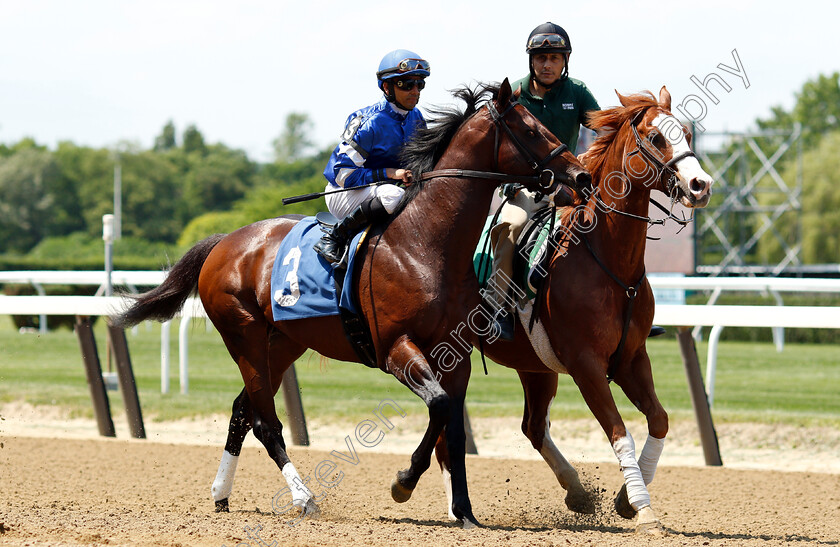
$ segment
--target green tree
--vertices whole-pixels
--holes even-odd
[[[801,198],[802,212],[800,219],[802,247],[801,258],[805,264],[837,263],[840,258],[840,156],[837,152],[840,148],[840,129],[823,136],[816,147],[803,153],[803,186]],[[758,248],[760,254],[765,261],[776,261],[782,259],[782,250],[776,238],[764,237],[759,243]],[[778,224],[781,235],[791,240],[796,240],[797,225],[794,217],[781,219]],[[794,180],[796,165],[790,162],[782,174],[786,180]],[[767,200],[763,197],[759,198],[764,205]]]
[[[209,212],[193,219],[187,225],[179,237],[178,242],[179,248],[188,249],[202,239],[216,233],[229,233],[249,223],[240,212],[233,211],[225,212]]]
[[[807,81],[796,95],[796,102],[792,112],[787,112],[779,106],[773,108],[771,117],[763,120],[757,120],[757,124],[760,129],[792,129],[795,122],[801,123],[803,128],[803,142],[806,148],[816,146],[821,136],[827,132],[840,129],[840,72],[835,72],[830,75],[820,75],[815,79]]]
[[[164,151],[172,149],[176,147],[176,130],[173,122],[170,119],[163,128],[161,134],[155,138],[154,151]]]
[[[183,148],[186,153],[198,152],[198,153],[203,154],[206,152],[206,148],[204,138],[200,131],[196,127],[195,125],[190,125],[185,129],[183,136]]]
[[[208,147],[206,156],[188,155],[184,181],[183,198],[186,217],[190,219],[207,212],[229,210],[235,201],[243,197],[252,184],[252,180],[256,169],[254,164],[249,160],[244,152],[230,149],[221,144]]]
[[[61,220],[51,213],[63,194],[63,182],[58,166],[50,153],[35,147],[26,147],[0,162],[0,250],[5,251],[26,252],[46,236],[62,231]]]
[[[278,138],[273,141],[276,162],[286,163],[295,161],[305,157],[306,153],[312,148],[314,144],[309,137],[313,127],[313,124],[306,113],[293,112],[286,116],[285,126]]]

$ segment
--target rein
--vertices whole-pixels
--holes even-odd
[[[665,184],[667,193],[671,198],[671,209],[667,208],[651,197],[649,201],[668,216],[663,219],[653,219],[649,216],[637,215],[619,210],[607,204],[598,194],[598,188],[592,195],[596,202],[603,211],[607,213],[613,212],[632,219],[647,222],[650,226],[663,225],[670,219],[681,226],[677,234],[693,220],[693,215],[689,218],[679,218],[673,215],[673,206],[675,202],[676,187],[674,182],[677,172],[674,166],[680,161],[689,157],[696,157],[693,151],[684,152],[671,158],[668,162],[662,162],[659,157],[644,146],[644,141],[638,132],[637,126],[645,110],[640,110],[630,122],[631,128],[636,145],[636,150],[627,155],[629,156],[640,154],[657,169],[656,179],[660,179],[666,172],[670,175]]]
[[[512,101],[501,114],[491,100],[486,106],[496,127],[494,147],[494,166],[498,166],[498,161],[500,145],[499,128],[502,128],[520,153],[528,158],[528,164],[538,175],[531,176],[515,175],[495,172],[459,169],[445,169],[430,171],[422,174],[419,180],[423,181],[442,177],[465,178],[474,178],[527,185],[536,183],[540,189],[545,190],[551,189],[555,182],[555,173],[544,166],[568,149],[566,145],[561,143],[542,159],[538,160],[531,150],[522,144],[504,120],[504,116],[518,104]]]
[[[612,271],[607,266],[595,252],[584,232],[581,236],[590,254],[602,270],[616,283],[623,289],[628,300],[628,304],[625,310],[621,338],[616,349],[610,357],[606,375],[608,382],[612,382],[625,346],[633,311],[635,300],[638,295],[638,291],[646,276],[644,268],[640,278],[633,286],[627,285]],[[638,132],[637,126],[644,112],[642,109],[631,121],[631,126],[637,149],[629,155],[639,154],[657,168],[657,179],[661,178],[666,171],[670,174],[666,186],[667,193],[671,196],[671,203],[673,207],[676,188],[674,180],[676,176],[676,170],[674,166],[680,161],[688,157],[695,157],[694,153],[690,151],[677,155],[667,162],[663,162],[652,152],[645,147],[643,140]],[[648,216],[638,215],[619,210],[605,203],[598,194],[599,186],[592,195],[599,207],[607,214],[613,212],[632,219],[646,222],[650,225],[664,225],[667,220],[672,220],[681,225],[680,231],[693,220],[674,217],[673,212],[652,199],[649,201],[668,215],[665,219],[655,220]]]

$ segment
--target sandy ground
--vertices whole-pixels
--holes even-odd
[[[148,440],[129,440],[123,418],[115,417],[118,439],[100,439],[91,420],[65,420],[57,410],[8,404],[0,409],[0,545],[425,545],[731,545],[840,545],[840,431],[723,424],[718,430],[725,467],[705,467],[693,423],[675,424],[651,490],[653,505],[670,535],[657,539],[635,536],[632,522],[619,518],[610,504],[623,479],[602,433],[583,420],[551,426],[554,437],[568,458],[575,463],[598,502],[598,513],[583,517],[565,510],[562,491],[548,468],[519,433],[516,419],[473,420],[480,456],[469,456],[467,464],[471,497],[476,516],[486,528],[465,531],[447,522],[441,477],[434,467],[422,478],[410,502],[398,505],[390,499],[389,486],[396,471],[408,465],[407,454],[419,439],[420,422],[404,418],[375,449],[358,448],[358,465],[341,462],[342,484],[326,492],[321,518],[290,525],[290,514],[272,514],[272,500],[285,481],[262,447],[252,440],[246,441],[228,514],[215,514],[209,492],[223,444],[226,417],[146,425]],[[290,453],[301,475],[310,474],[334,450],[346,451],[344,436],[353,434],[355,424],[309,423],[313,447],[290,447]],[[643,425],[630,423],[636,440],[643,440]]]

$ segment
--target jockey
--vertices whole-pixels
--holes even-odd
[[[334,150],[324,171],[324,175],[328,181],[325,198],[329,211],[340,220],[315,246],[315,250],[331,264],[338,264],[343,257],[345,245],[350,237],[365,225],[385,218],[396,210],[404,194],[404,190],[394,184],[381,184],[344,192],[334,192],[342,188],[351,188],[389,180],[409,183],[411,172],[400,167],[399,155],[404,144],[418,128],[426,127],[425,121],[417,106],[426,79],[430,74],[430,64],[412,51],[399,49],[384,55],[377,72],[378,85],[385,96],[377,103],[352,113],[347,119],[340,143]]]
[[[547,22],[536,27],[529,35],[525,51],[529,56],[529,75],[515,82],[511,88],[520,90],[519,102],[575,154],[580,126],[588,123],[586,118],[587,112],[600,110],[597,101],[584,83],[568,76],[569,59],[572,49],[568,34],[563,28],[553,23]],[[501,339],[513,339],[514,327],[513,314],[506,312],[512,304],[507,295],[497,293],[509,285],[512,278],[515,244],[525,224],[532,213],[548,204],[547,198],[536,202],[535,193],[522,189],[516,185],[504,185],[504,194],[511,198],[502,210],[498,224],[493,227],[490,234],[494,255],[494,280],[488,286],[485,298],[494,310],[505,313],[496,313],[496,320]],[[497,272],[505,273],[507,279],[502,278]]]

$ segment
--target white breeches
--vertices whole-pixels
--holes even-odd
[[[340,192],[334,192],[339,189],[328,184],[325,191],[329,193],[325,197],[326,203],[329,210],[336,218],[342,219],[350,214],[363,203],[371,200],[375,197],[379,197],[384,207],[389,214],[395,211],[405,193],[404,189],[392,184],[385,184],[363,188],[356,190]]]

